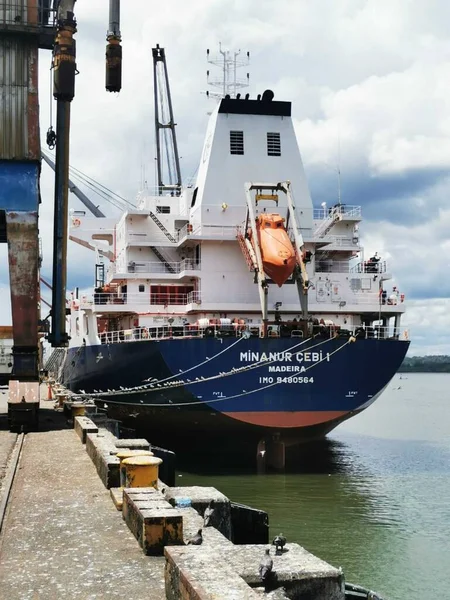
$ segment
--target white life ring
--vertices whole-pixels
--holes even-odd
[[[79,227],[81,224],[81,220],[78,218],[74,218],[72,221],[73,228],[74,227]]]

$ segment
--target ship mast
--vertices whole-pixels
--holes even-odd
[[[207,48],[207,62],[221,69],[221,77],[211,78],[209,69],[207,72],[207,84],[212,87],[219,88],[221,92],[211,92],[207,91],[206,96],[221,99],[228,95],[232,98],[238,97],[237,90],[248,87],[250,74],[247,71],[246,78],[238,78],[237,73],[238,69],[242,68],[250,64],[250,53],[247,51],[245,56],[241,56],[241,50],[235,51],[223,50],[221,44],[219,44],[219,54],[215,55],[210,55],[210,50]]]
[[[158,192],[160,195],[163,191],[172,190],[178,196],[181,191],[181,175],[172,104],[165,53],[165,50],[158,45],[152,49],[153,61],[154,89],[155,126],[157,173],[157,182]],[[167,172],[167,182],[164,183],[163,155],[162,146],[165,148]]]

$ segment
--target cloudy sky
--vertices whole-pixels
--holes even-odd
[[[109,2],[105,0],[78,0],[75,7],[78,24],[76,97],[72,105],[71,164],[133,202],[144,172],[150,186],[154,181],[154,151],[151,47],[158,43],[166,49],[184,178],[195,174],[211,103],[200,93],[206,89],[206,48],[215,49],[220,41],[225,48],[251,51],[251,96],[271,87],[277,99],[291,100],[298,138],[315,205],[337,199],[336,167],[340,166],[343,203],[362,205],[365,218],[361,230],[366,252],[377,251],[391,263],[395,281],[408,300],[407,322],[413,339],[411,354],[450,354],[449,328],[450,322],[450,169],[450,39],[448,32],[450,5],[446,0],[281,0],[168,0],[161,4],[140,0],[122,2],[123,68],[123,90],[118,96],[104,92],[104,54]],[[44,245],[44,276],[51,279],[52,173],[44,165],[42,180],[41,234]],[[69,286],[89,287],[93,282],[93,254],[69,243]],[[49,122],[49,82],[50,52],[40,53],[41,132],[44,139]],[[9,321],[6,258],[6,247],[0,247],[0,301],[2,322]],[[109,216],[117,213],[104,202],[100,205]],[[81,208],[76,198],[70,197],[71,208]]]

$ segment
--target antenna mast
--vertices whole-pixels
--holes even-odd
[[[220,68],[223,75],[219,78],[210,78],[210,70],[207,71],[207,84],[212,87],[219,88],[222,92],[206,92],[206,96],[220,99],[228,95],[232,98],[236,98],[237,90],[245,88],[249,86],[249,81],[250,75],[247,71],[246,78],[237,78],[237,69],[250,65],[250,53],[247,51],[245,55],[241,56],[241,50],[235,51],[223,50],[220,42],[219,47],[219,54],[212,56],[207,48],[207,62]]]
[[[181,190],[181,174],[175,127],[169,81],[165,54],[165,50],[157,45],[152,50],[153,59],[154,93],[155,125],[157,173],[157,182],[158,192],[160,193],[164,190],[173,190],[178,196]],[[166,162],[166,173],[164,174],[163,163],[162,146],[165,146]],[[164,183],[164,175],[167,175],[167,183]]]

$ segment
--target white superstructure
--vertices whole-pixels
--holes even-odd
[[[307,266],[310,283],[308,298],[310,316],[350,330],[375,324],[397,334],[400,326],[400,317],[405,309],[404,296],[387,284],[390,277],[389,267],[383,260],[365,260],[359,237],[360,207],[341,204],[323,204],[317,210],[313,207],[292,122],[290,103],[274,101],[272,92],[267,91],[257,100],[224,97],[210,117],[195,185],[156,196],[140,193],[137,210],[128,210],[118,220],[81,217],[72,220],[71,235],[85,245],[106,244],[105,251],[112,259],[107,269],[104,284],[97,288],[94,296],[77,298],[75,305],[88,317],[99,316],[99,331],[109,333],[146,328],[194,324],[206,319],[244,319],[246,323],[257,325],[261,322],[261,309],[257,284],[238,239],[246,217],[245,183],[253,181],[290,182],[295,205],[295,216],[306,248],[312,254]],[[281,287],[270,285],[268,295],[269,317],[278,322],[301,318],[297,286],[287,283]],[[97,331],[74,321],[80,316],[75,310],[72,317],[73,343],[79,343],[80,336],[92,343],[97,341]],[[278,205],[259,203],[258,210],[286,214],[286,198],[281,194]]]

